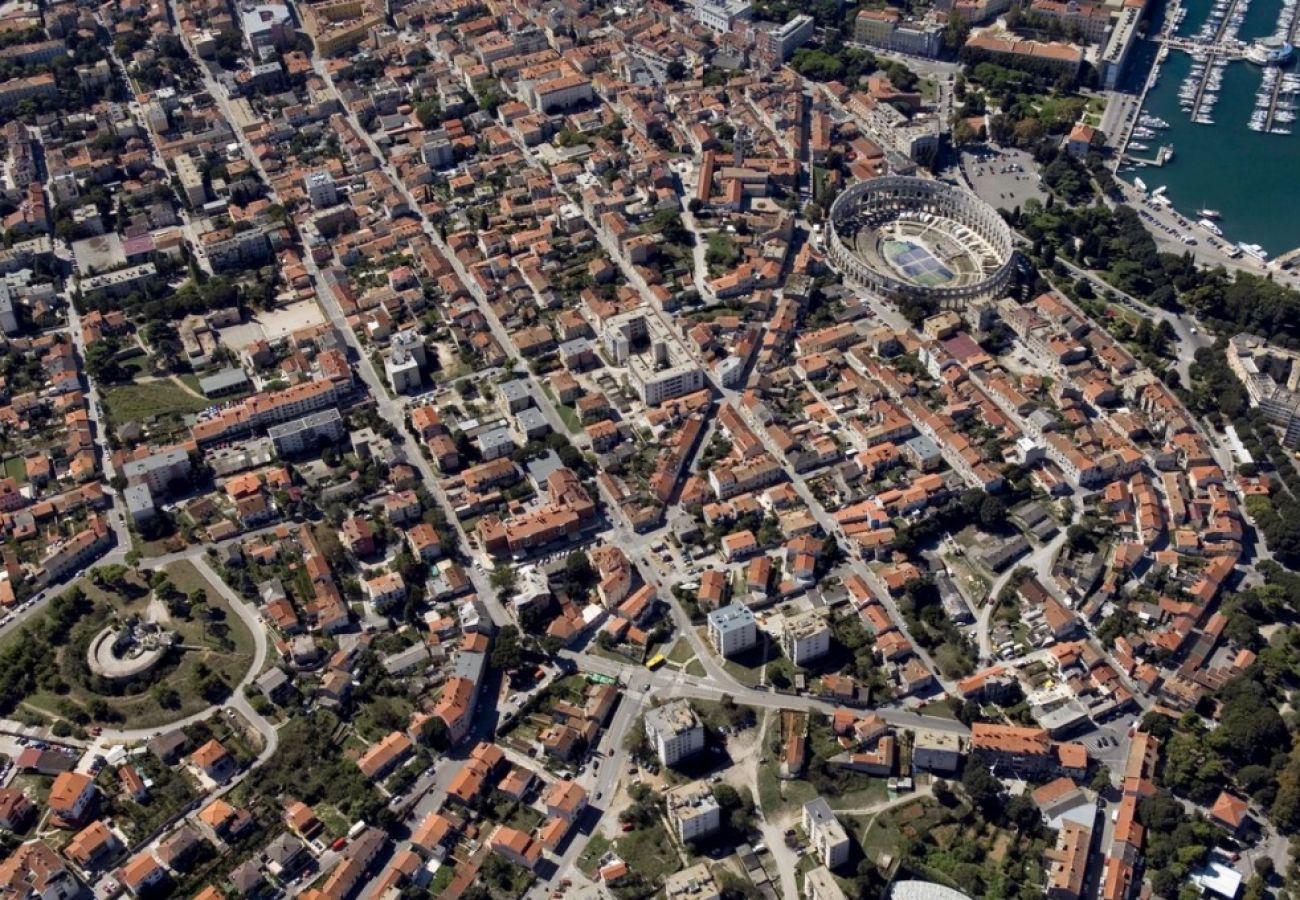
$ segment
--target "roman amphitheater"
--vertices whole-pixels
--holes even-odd
[[[926,178],[889,176],[855,184],[840,194],[832,204],[829,217],[829,254],[831,262],[852,280],[886,297],[911,295],[935,299],[945,308],[959,307],[974,300],[1003,296],[1013,276],[1014,254],[1011,231],[995,210],[964,189]]]

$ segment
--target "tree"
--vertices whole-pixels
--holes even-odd
[[[500,564],[495,566],[490,576],[490,583],[501,595],[508,597],[513,594],[517,586],[518,574],[514,567],[507,564]]]
[[[100,382],[109,383],[127,380],[127,373],[118,363],[116,357],[116,346],[113,341],[102,339],[87,346],[85,357],[86,368],[90,376]]]
[[[1002,801],[1002,784],[989,771],[980,757],[973,756],[967,760],[962,779],[962,788],[972,803],[986,820],[996,821],[1001,809]]]
[[[1015,124],[1013,129],[1014,139],[1017,146],[1028,148],[1034,146],[1045,137],[1045,129],[1039,119],[1032,117],[1028,117]]]
[[[669,62],[666,68],[666,72],[667,78],[671,81],[679,81],[686,77],[687,70],[684,64],[676,60]]]
[[[179,693],[175,688],[168,684],[160,682],[154,686],[151,692],[156,702],[164,709],[176,709],[180,707],[181,703],[181,698]]]
[[[490,659],[490,664],[495,668],[505,671],[517,670],[523,664],[523,649],[520,642],[520,633],[518,627],[513,625],[505,625],[496,637]]]
[[[566,557],[565,574],[565,580],[571,591],[586,591],[595,580],[595,572],[586,553],[581,551],[574,551]]]
[[[970,25],[960,13],[951,12],[942,35],[942,44],[945,50],[951,53],[959,51],[965,44],[970,32]]]
[[[952,130],[952,142],[958,146],[974,142],[978,139],[978,135],[974,127],[966,117],[960,117],[954,122]]]
[[[1292,831],[1300,827],[1300,744],[1292,750],[1277,780],[1277,792],[1270,809],[1270,817],[1276,826],[1285,831]]]
[[[425,99],[416,105],[415,110],[415,115],[420,122],[422,127],[429,129],[436,127],[440,120],[440,115],[441,111],[436,101],[432,99]]]
[[[449,729],[443,719],[436,715],[431,717],[425,722],[422,734],[423,741],[437,751],[443,752],[451,747],[451,737]]]
[[[671,244],[685,245],[690,242],[690,233],[685,227],[678,209],[661,209],[651,218],[651,228],[653,232],[661,235],[664,241]]]

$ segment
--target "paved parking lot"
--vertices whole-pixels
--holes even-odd
[[[1012,209],[1032,198],[1045,202],[1047,194],[1039,186],[1032,157],[1028,152],[1014,149],[1001,149],[988,146],[974,150],[963,151],[961,155],[962,165],[967,181],[981,198],[996,208]]]

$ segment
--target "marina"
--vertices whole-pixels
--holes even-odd
[[[1138,210],[1158,216],[1163,209],[1168,240],[1202,244],[1236,259],[1261,263],[1275,257],[1272,267],[1300,258],[1300,219],[1292,214],[1300,198],[1300,183],[1290,175],[1298,149],[1290,143],[1300,100],[1300,74],[1296,71],[1292,43],[1300,34],[1300,0],[1187,0],[1171,4],[1155,22],[1133,76],[1142,104],[1126,132],[1117,136],[1117,175],[1138,189]],[[1157,168],[1161,194],[1148,193],[1137,173],[1150,182]]]
[[[1263,130],[1270,133],[1290,134],[1289,124],[1295,119],[1297,94],[1300,94],[1300,77],[1276,67],[1267,67],[1264,72],[1266,82],[1270,77],[1272,82],[1268,89],[1267,112],[1263,124]],[[1297,30],[1300,25],[1300,17],[1297,13],[1300,0],[1283,0],[1284,19],[1279,23],[1279,33],[1274,35],[1274,40],[1282,47],[1293,47]]]

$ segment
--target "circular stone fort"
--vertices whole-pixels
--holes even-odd
[[[835,199],[829,213],[829,254],[831,262],[853,280],[886,297],[911,296],[937,300],[942,308],[958,307],[976,300],[1003,296],[1014,272],[1014,252],[1011,230],[996,211],[969,192],[943,182],[919,177],[887,176],[852,185]]]
[[[163,660],[177,639],[177,635],[154,624],[137,622],[132,624],[108,626],[93,638],[87,650],[87,664],[94,674],[113,681],[129,681],[143,676]]]

